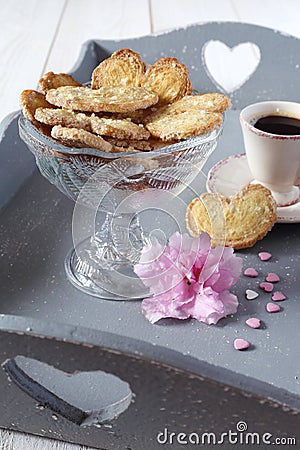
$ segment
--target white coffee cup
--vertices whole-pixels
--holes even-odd
[[[275,134],[260,130],[254,127],[255,122],[260,118],[273,115],[292,117],[300,120],[300,103],[281,101],[264,101],[247,106],[240,112],[240,119],[244,140],[245,150],[250,170],[254,178],[254,182],[260,183],[271,190],[273,196],[279,206],[286,206],[297,202],[299,198],[299,188],[295,185],[296,181],[300,174],[300,135],[289,135]]]

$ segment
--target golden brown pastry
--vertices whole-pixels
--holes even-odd
[[[176,114],[162,114],[154,120],[146,123],[146,127],[154,137],[156,137],[164,141],[188,139],[195,136],[207,134],[208,133],[222,124],[222,115],[219,113],[211,113],[201,110],[192,110]]]
[[[138,109],[146,108],[158,102],[158,96],[139,87],[102,87],[98,89],[92,89],[85,87],[80,87],[64,86],[59,88],[48,91],[46,95],[47,100],[54,105],[67,109],[92,112],[124,112],[129,113]]]
[[[276,203],[268,189],[259,184],[249,184],[232,197],[227,198],[219,194],[204,193],[199,198],[195,198],[188,206],[186,216],[186,221],[187,227],[192,236],[197,236],[203,232],[207,232],[211,237],[213,246],[222,245],[234,247],[236,249],[251,247],[268,233],[276,222]]]
[[[47,72],[39,81],[39,89],[45,94],[51,89],[55,89],[62,86],[81,86],[83,85],[76,80],[69,74],[61,73]]]
[[[188,70],[186,66],[182,64],[175,58],[163,58],[148,67],[142,80],[142,86],[146,89],[157,94],[159,98],[159,105],[162,105],[172,103],[187,95],[191,94],[192,88],[188,75]]]
[[[35,112],[35,119],[41,122],[52,126],[56,125],[60,125],[64,127],[81,128],[87,131],[91,131],[90,117],[83,113],[79,112],[79,113],[69,110],[54,108],[37,108]]]
[[[90,120],[92,130],[95,134],[109,136],[120,139],[125,139],[145,140],[150,137],[150,133],[142,125],[138,125],[133,122],[129,120],[123,119],[123,120],[111,118],[105,118],[94,116],[92,116]]]
[[[37,109],[41,107],[44,108],[52,108],[53,106],[46,100],[45,95],[37,91],[33,90],[24,90],[21,94],[20,99],[20,103],[24,116],[40,131],[44,134],[49,135],[51,128],[47,125],[41,123],[35,119],[35,113]]]
[[[52,128],[51,132],[51,136],[56,139],[60,141],[64,145],[80,148],[93,148],[101,150],[107,152],[112,152],[113,146],[102,138],[82,129],[64,127],[57,125]]]
[[[101,62],[94,70],[92,74],[92,89],[99,89],[100,87],[127,86],[141,86],[141,80],[145,70],[145,64],[143,63],[139,54],[127,48],[123,48],[115,52],[108,58]]]

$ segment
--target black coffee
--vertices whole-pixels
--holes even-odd
[[[292,117],[277,115],[268,115],[270,116],[261,117],[254,123],[254,127],[262,131],[273,134],[282,135],[300,135],[300,119]]]

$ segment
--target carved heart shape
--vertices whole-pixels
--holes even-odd
[[[202,54],[203,63],[208,75],[217,87],[223,91],[230,93],[240,88],[252,75],[255,71],[260,61],[260,52],[259,48],[256,44],[249,42],[241,43],[236,46],[231,48],[221,41],[211,40],[206,43],[203,47]]]
[[[250,247],[265,236],[275,223],[277,218],[276,211],[276,204],[269,190],[258,184],[251,184],[246,186],[233,197],[227,198],[219,194],[204,193],[199,198],[195,198],[189,205],[187,211],[186,220],[188,229],[193,236],[197,236],[202,232],[207,232],[211,237],[213,246],[220,245],[231,246],[237,249],[242,248]]]
[[[23,390],[42,405],[49,408],[56,413],[79,425],[89,426],[103,423],[113,419],[126,410],[130,405],[132,398],[132,393],[129,384],[114,375],[100,371],[66,373],[52,366],[40,361],[22,356],[16,356],[15,358],[4,361],[3,366],[12,381]]]

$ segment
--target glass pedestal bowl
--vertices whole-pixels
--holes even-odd
[[[166,210],[174,205],[174,199],[193,181],[216,146],[222,131],[222,126],[203,136],[196,137],[152,151],[109,153],[89,148],[73,148],[64,146],[42,134],[21,114],[19,121],[19,135],[34,155],[41,174],[61,191],[75,202],[72,225],[74,247],[66,257],[65,266],[67,276],[76,287],[89,294],[100,298],[117,300],[145,298],[150,295],[148,290],[134,273],[133,267],[139,260],[143,246],[152,242],[153,233],[145,230],[141,224],[140,216],[143,211],[149,210],[148,221],[153,222],[155,228],[155,209]],[[159,229],[156,225],[156,234]]]

